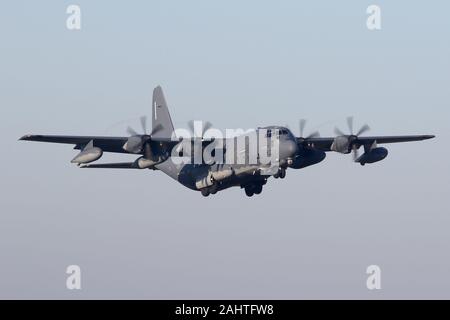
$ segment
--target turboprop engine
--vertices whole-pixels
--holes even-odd
[[[134,163],[134,167],[141,169],[145,169],[154,167],[157,164],[161,162],[162,161],[155,161],[148,159],[144,157],[139,157]]]
[[[99,147],[94,147],[92,139],[81,151],[76,157],[71,160],[72,163],[75,163],[79,165],[82,164],[86,164],[97,160],[101,157],[103,153],[102,149],[98,148]]]
[[[345,154],[349,154],[352,150],[354,154],[354,159],[356,159],[357,150],[359,147],[358,140],[359,136],[371,128],[366,124],[361,127],[355,134],[353,128],[353,117],[347,117],[347,123],[350,133],[348,134],[343,133],[339,128],[335,127],[335,132],[337,136],[334,140],[330,148],[333,151]]]

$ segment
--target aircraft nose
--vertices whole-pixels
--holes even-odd
[[[291,140],[288,140],[283,143],[282,152],[283,150],[283,158],[293,158],[297,152],[298,151],[298,147],[296,142]]]

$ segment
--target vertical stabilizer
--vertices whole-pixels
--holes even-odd
[[[152,115],[152,125],[153,129],[160,127],[161,129],[156,131],[152,136],[152,138],[165,140],[164,139],[170,140],[172,136],[174,129],[165,98],[161,87],[157,86],[153,92]]]

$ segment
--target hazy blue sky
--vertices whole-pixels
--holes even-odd
[[[10,1],[3,3],[0,18],[0,113],[1,119],[0,298],[450,298],[450,243],[449,176],[450,26],[448,1],[232,1]],[[152,87],[163,85],[175,126],[184,126],[189,119],[207,119],[220,128],[281,124],[296,128],[299,118],[308,118],[308,130],[319,129],[323,136],[331,135],[336,124],[345,130],[345,116],[354,115],[356,127],[368,121],[372,128],[371,134],[437,134],[436,140],[387,146],[391,153],[385,161],[363,167],[351,162],[351,156],[331,154],[319,165],[301,170],[289,170],[284,181],[271,179],[260,196],[249,198],[237,187],[206,199],[156,171],[79,170],[69,162],[77,154],[69,146],[16,141],[23,134],[125,135],[126,124],[138,127],[138,116],[150,113]],[[366,290],[366,266],[377,263],[382,269],[382,290],[374,292]],[[65,268],[72,263],[82,267],[82,291],[67,291]],[[366,7],[373,3],[381,6],[382,30],[370,32],[366,27]],[[82,30],[66,30],[66,6],[77,3],[82,9]],[[105,155],[104,160],[121,159],[125,156]]]

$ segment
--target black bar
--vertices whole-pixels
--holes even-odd
[[[322,301],[310,300],[175,300],[76,300],[59,300],[55,301],[47,300],[36,301],[31,299],[24,301],[0,301],[0,307],[3,313],[10,311],[16,316],[28,314],[34,318],[55,315],[61,320],[68,316],[83,319],[98,315],[103,318],[107,316],[140,319],[273,319],[318,319],[325,316],[330,317],[342,316],[347,317],[356,317],[360,319],[375,317],[382,319],[394,317],[403,317],[407,315],[415,316],[422,312],[429,316],[433,314],[445,315],[450,306],[449,301],[426,301],[412,300],[408,301],[388,300],[360,300],[356,301],[346,300],[341,301],[329,300]]]

